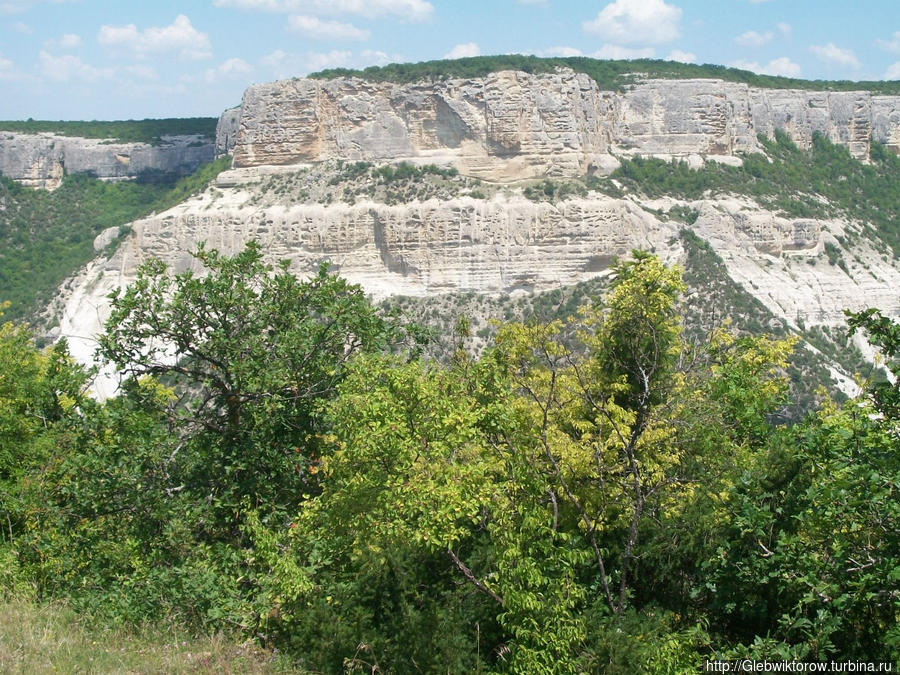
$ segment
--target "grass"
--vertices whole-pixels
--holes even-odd
[[[97,628],[62,604],[38,604],[19,598],[0,601],[0,672],[41,673],[59,672],[72,673],[283,673],[296,672],[282,657],[250,644],[237,642],[222,634],[195,637],[176,626],[157,626],[131,631],[120,629]]]

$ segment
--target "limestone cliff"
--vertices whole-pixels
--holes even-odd
[[[292,164],[330,159],[451,163],[464,174],[492,180],[508,181],[545,175],[581,175],[616,167],[615,155],[644,155],[740,161],[739,154],[760,150],[758,133],[771,137],[779,128],[800,146],[807,148],[816,132],[848,148],[855,157],[867,160],[873,139],[900,151],[900,96],[876,96],[866,92],[826,92],[764,89],[714,79],[644,80],[622,92],[602,91],[589,76],[562,69],[555,73],[536,75],[511,71],[499,72],[480,79],[458,79],[402,85],[351,78],[327,80],[295,79],[253,86],[245,92],[234,149],[234,167]]]
[[[90,173],[101,179],[134,179],[147,172],[159,172],[178,175],[188,175],[201,165],[214,159],[215,147],[213,142],[202,136],[165,136],[157,146],[144,143],[113,143],[103,140],[54,135],[49,133],[29,134],[0,131],[0,174],[30,187],[52,189],[58,186],[65,173]]]
[[[873,139],[900,151],[900,97],[847,93],[765,90],[717,80],[653,80],[640,82],[621,92],[601,91],[588,76],[564,70],[546,76],[504,71],[478,80],[452,80],[404,85],[349,79],[321,80],[298,79],[250,87],[240,108],[223,113],[215,142],[219,153],[233,150],[235,168],[220,175],[215,186],[174,208],[135,223],[112,258],[96,260],[71,283],[60,300],[60,330],[80,359],[89,360],[95,335],[108,313],[108,292],[133,280],[139,265],[153,255],[178,271],[196,264],[189,253],[201,240],[227,254],[239,251],[250,239],[261,241],[270,261],[287,260],[296,274],[307,274],[323,261],[376,297],[395,294],[428,295],[448,291],[499,293],[546,290],[607,273],[611,258],[637,248],[653,250],[671,263],[684,254],[678,234],[685,223],[667,214],[689,211],[697,216],[690,227],[724,259],[729,275],[788,325],[841,325],[844,310],[874,305],[896,315],[900,268],[875,243],[861,235],[866,225],[843,219],[788,218],[750,199],[720,193],[693,200],[649,199],[634,191],[617,198],[588,190],[565,199],[531,200],[528,186],[509,183],[539,176],[576,176],[610,170],[621,157],[636,154],[740,162],[741,154],[763,149],[757,136],[783,129],[799,146],[807,146],[818,132],[866,160]],[[401,194],[378,179],[386,173],[336,160],[399,161],[456,166],[460,175],[428,169]],[[30,160],[36,180],[48,174],[38,154]],[[98,251],[119,230],[97,240]],[[440,176],[428,185],[423,175]]]

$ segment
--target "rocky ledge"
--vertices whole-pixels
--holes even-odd
[[[617,165],[616,156],[636,155],[738,161],[740,154],[761,150],[758,134],[770,137],[780,128],[799,146],[807,148],[816,132],[848,148],[855,157],[867,160],[873,139],[900,151],[900,96],[877,96],[864,91],[844,92],[763,89],[714,79],[644,80],[620,92],[602,91],[589,76],[561,68],[556,73],[536,75],[508,70],[477,79],[453,79],[401,85],[353,78],[288,80],[252,86],[245,93],[239,114],[232,110],[221,120],[220,146],[234,145],[234,167],[294,164],[331,159],[436,163],[455,166],[462,174],[499,182],[544,176],[570,176],[609,171]]]

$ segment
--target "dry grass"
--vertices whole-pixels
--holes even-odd
[[[194,673],[256,673],[261,674],[295,672],[273,654],[250,644],[240,644],[224,636],[192,637],[175,627],[163,626],[132,632],[92,627],[68,608],[60,604],[40,605],[20,599],[0,600],[0,673]]]

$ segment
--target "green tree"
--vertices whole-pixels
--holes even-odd
[[[230,258],[201,246],[193,256],[205,267],[204,274],[172,274],[156,259],[143,265],[135,282],[126,290],[112,295],[112,311],[100,343],[100,355],[132,377],[155,376],[170,385],[179,397],[168,410],[186,444],[201,460],[193,462],[197,473],[188,480],[192,489],[211,498],[222,514],[235,513],[245,497],[256,507],[283,514],[315,489],[323,402],[332,396],[349,360],[358,352],[383,349],[395,334],[391,325],[378,316],[360,289],[329,273],[325,265],[311,278],[303,282],[287,271],[286,264],[276,269],[264,262],[260,245],[250,242],[244,251]]]

